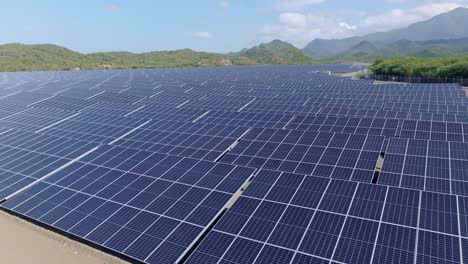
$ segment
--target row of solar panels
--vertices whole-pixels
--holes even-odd
[[[0,198],[4,209],[136,261],[151,263],[393,263],[397,262],[440,263],[463,263],[468,256],[468,176],[468,159],[467,128],[462,116],[468,116],[462,89],[455,85],[403,85],[376,86],[367,81],[353,81],[315,72],[319,70],[352,71],[352,66],[312,66],[137,70],[15,74],[0,74],[0,124],[0,147],[5,154],[0,160]],[[378,114],[393,109],[407,109],[406,115],[376,118]],[[385,111],[373,106],[385,103],[389,106]],[[368,109],[364,112],[347,110],[345,115],[341,109]],[[359,97],[349,96],[353,90]],[[352,99],[367,96],[364,100]]]

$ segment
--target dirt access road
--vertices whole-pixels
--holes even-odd
[[[122,264],[127,262],[109,255],[85,245],[67,238],[59,234],[50,231],[16,217],[0,211],[0,247],[1,263],[18,264],[104,264]]]

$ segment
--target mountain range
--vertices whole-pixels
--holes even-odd
[[[468,25],[468,9],[460,7],[449,12],[438,15],[428,20],[415,23],[407,27],[393,30],[386,32],[379,32],[361,36],[357,36],[341,39],[315,39],[307,45],[303,50],[306,54],[330,61],[365,61],[370,62],[380,58],[412,56],[417,57],[431,57],[454,56],[464,55],[468,53],[468,27],[461,25]]]
[[[276,40],[237,52],[225,54],[193,51],[188,49],[169,51],[158,51],[143,53],[119,52],[102,52],[85,54],[52,44],[26,45],[17,43],[0,45],[0,71],[60,70],[83,69],[138,68],[221,66],[242,65],[335,63],[344,62],[372,62],[378,59],[398,57],[437,57],[468,55],[468,8],[458,8],[448,12],[434,17],[428,20],[416,23],[400,29],[341,39],[316,39],[311,42],[302,50],[289,43],[280,40]]]
[[[468,38],[461,38],[463,39],[440,40],[418,41],[411,41],[407,39],[402,39],[392,43],[388,43],[363,41],[354,46],[348,50],[335,55],[331,55],[322,57],[322,61],[337,62],[371,62],[379,59],[405,57],[431,58],[444,57],[451,57],[464,56],[468,54]]]
[[[87,54],[76,52],[66,48],[51,44],[31,45],[26,45],[17,43],[0,45],[0,71],[58,70],[89,69],[132,68],[188,67],[212,66],[250,65],[267,64],[306,64],[317,63],[312,58],[306,55],[299,49],[288,43],[278,40],[277,40],[235,53],[223,54],[217,53],[199,52],[188,49],[169,51],[161,51],[142,53],[138,54],[129,52],[102,52]]]

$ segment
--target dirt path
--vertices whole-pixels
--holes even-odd
[[[22,264],[61,264],[65,263],[70,264],[122,264],[127,262],[101,252],[92,248],[40,227],[4,212],[0,210],[0,245],[1,263]]]
[[[337,76],[342,77],[351,77],[353,79],[359,79],[358,77],[361,72],[353,72],[349,73],[342,73],[336,74]]]
[[[393,84],[397,84],[402,85],[409,84],[411,83],[400,82],[384,81],[374,81],[374,83],[372,84],[376,85],[380,85]]]

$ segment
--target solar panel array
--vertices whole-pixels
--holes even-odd
[[[376,85],[371,81],[337,77],[327,72],[355,72],[353,65],[308,65],[304,66],[274,66],[63,72],[0,73],[0,197],[2,209],[134,262],[154,263],[468,263],[468,101],[462,88],[455,84],[394,84]]]

